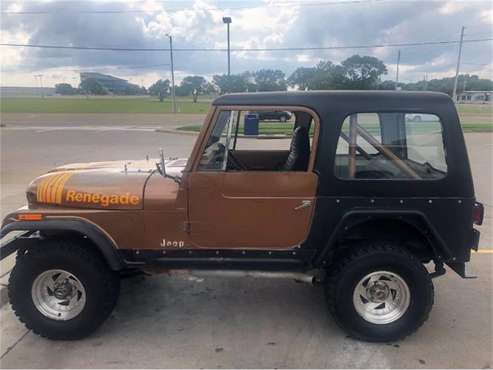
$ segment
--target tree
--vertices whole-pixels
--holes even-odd
[[[346,69],[340,65],[336,65],[329,61],[320,61],[316,67],[316,73],[312,82],[311,89],[316,90],[330,90],[347,89],[347,84]]]
[[[376,57],[367,56],[353,55],[342,62],[341,64],[345,69],[346,78],[347,78],[346,88],[355,89],[373,89],[377,86],[381,76],[387,73],[387,69],[384,63]]]
[[[287,83],[285,78],[285,74],[279,70],[266,69],[262,69],[257,71],[252,74],[253,76],[257,91],[287,91]]]
[[[245,83],[245,87],[246,86],[244,91],[249,92],[254,92],[259,91],[255,81],[255,72],[245,71],[240,76],[244,79]]]
[[[395,81],[390,80],[386,80],[381,82],[380,82],[376,88],[378,89],[376,90],[396,90],[396,85]]]
[[[228,93],[239,92],[243,92],[248,91],[249,86],[246,74],[237,75],[229,75],[231,76],[223,75],[213,75],[213,82],[215,86],[216,86],[221,94]]]
[[[176,94],[180,96],[190,96],[195,89],[199,94],[206,94],[211,93],[213,89],[210,83],[202,76],[187,76],[181,81],[180,85],[176,89]]]
[[[303,67],[296,69],[287,80],[290,86],[297,87],[302,90],[357,89],[371,89],[376,88],[380,80],[380,76],[387,72],[385,64],[375,57],[354,55],[344,61],[340,65],[335,64],[330,61],[321,61],[314,67],[309,68]]]
[[[160,79],[150,86],[148,90],[150,95],[153,96],[158,96],[161,103],[162,102],[163,102],[165,97],[169,95],[170,91],[170,82],[168,79],[164,80]]]
[[[297,87],[303,90],[319,90],[340,89],[344,89],[346,86],[346,79],[344,66],[336,65],[329,61],[320,61],[316,67],[308,68],[299,68],[295,70],[288,80],[290,86]]]
[[[78,90],[72,87],[70,84],[66,83],[55,84],[55,92],[56,94],[65,95],[73,95],[77,94]]]
[[[292,87],[296,87],[300,90],[306,90],[310,89],[313,85],[316,79],[317,69],[313,67],[299,67],[291,74],[287,80],[288,85]]]
[[[146,89],[143,87],[133,84],[127,84],[123,92],[124,95],[141,95],[146,94]]]
[[[80,91],[86,94],[95,95],[106,95],[109,93],[108,92],[96,79],[92,78],[87,78],[82,81],[79,86]]]
[[[486,91],[492,91],[493,89],[493,81],[492,81],[488,79],[481,79],[476,75],[471,75],[465,74],[467,75],[462,75],[463,79],[464,79],[463,86],[465,85],[465,90]]]
[[[445,77],[447,78],[435,79],[427,81],[424,80],[414,83],[401,84],[404,90],[423,91],[424,90],[442,92],[452,96],[453,92],[454,81],[454,77]],[[486,91],[493,91],[493,81],[486,79],[481,79],[476,75],[464,74],[466,75],[458,75],[457,94],[467,90]]]

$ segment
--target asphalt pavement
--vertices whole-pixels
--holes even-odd
[[[335,324],[327,312],[321,288],[285,280],[270,280],[227,278],[192,279],[164,276],[138,277],[123,280],[120,300],[110,319],[92,337],[76,342],[53,342],[38,337],[25,329],[15,317],[8,304],[0,308],[0,364],[2,368],[63,367],[75,368],[214,367],[298,367],[449,368],[490,368],[493,364],[493,324],[492,277],[493,273],[492,234],[492,134],[465,134],[478,197],[485,205],[486,217],[482,230],[481,253],[474,254],[470,267],[480,278],[473,280],[463,280],[452,272],[435,280],[436,288],[435,305],[429,320],[417,333],[398,343],[370,344],[349,339]],[[155,127],[172,127],[178,123],[164,124],[155,120],[139,124],[111,122],[88,130],[88,125],[39,122],[29,129],[25,123],[11,122],[0,131],[1,216],[24,204],[24,190],[31,179],[54,167],[63,163],[143,158],[147,155],[156,156],[161,146],[169,156],[187,157],[191,150],[195,136],[155,132]],[[6,274],[13,263],[8,261],[1,266],[0,284],[6,284]],[[187,117],[191,124],[198,117]]]

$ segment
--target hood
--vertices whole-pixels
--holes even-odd
[[[140,161],[116,161],[69,164],[52,169],[45,174],[35,179],[29,186],[27,192],[28,204],[33,207],[46,205],[76,208],[137,210],[143,208],[143,196],[146,183],[151,174],[155,171],[157,159],[151,159]],[[183,170],[186,160],[173,159],[165,161],[167,171],[176,176]]]
[[[84,170],[107,169],[118,169],[129,172],[148,172],[156,169],[156,164],[160,160],[157,158],[151,158],[147,160],[133,160],[111,161],[99,162],[79,163],[69,164],[57,167],[49,171],[48,173],[63,171]],[[166,173],[173,176],[180,176],[187,163],[187,158],[170,158],[165,160]]]

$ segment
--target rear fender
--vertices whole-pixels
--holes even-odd
[[[401,223],[415,230],[421,237],[425,238],[432,251],[434,260],[439,262],[446,261],[452,258],[452,254],[448,247],[424,214],[418,211],[386,210],[357,210],[347,212],[341,219],[334,230],[324,248],[316,255],[314,263],[317,267],[327,264],[330,260],[335,252],[337,247],[337,243],[343,235],[350,234],[351,230],[366,223],[378,221],[382,222],[389,221]]]

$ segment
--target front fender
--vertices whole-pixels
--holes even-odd
[[[2,259],[16,251],[23,246],[26,241],[26,235],[38,231],[76,232],[87,237],[99,250],[112,270],[121,270],[125,265],[117,250],[117,245],[105,231],[95,224],[88,220],[78,217],[61,217],[52,216],[38,221],[16,221],[11,217],[7,217],[0,231],[0,238],[3,238],[10,233],[14,231],[25,231],[21,235],[7,242],[1,246],[0,259]]]

